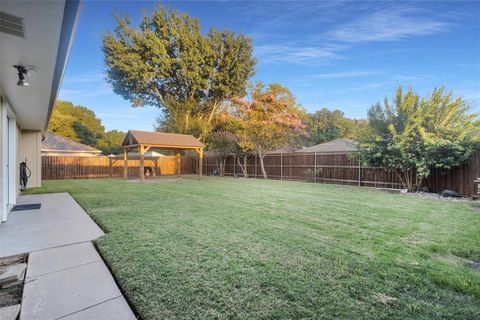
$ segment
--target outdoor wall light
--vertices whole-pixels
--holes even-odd
[[[26,79],[29,78],[33,78],[35,74],[35,71],[33,67],[26,67],[19,65],[14,65],[13,67],[17,69],[19,79],[17,83],[18,86],[29,86],[29,84]]]

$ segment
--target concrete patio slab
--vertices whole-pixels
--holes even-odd
[[[94,247],[91,241],[103,235],[102,231],[68,193],[20,196],[18,200],[18,204],[41,203],[41,209],[12,212],[7,222],[0,225],[0,257],[23,253],[29,253],[20,314],[20,320],[38,320],[71,319],[82,320],[105,319],[134,320],[136,318],[115,282],[107,267]]]
[[[18,304],[16,305],[5,307],[0,308],[0,319],[3,320],[16,320],[20,311],[20,305]]]
[[[30,279],[25,284],[23,294],[21,315],[20,320],[43,319],[47,320],[56,319],[84,310],[88,308],[122,296],[111,275],[104,263],[100,261],[36,277]]]
[[[78,244],[33,252],[29,256],[29,264],[26,276],[26,281],[32,278],[42,275],[88,264],[93,262],[102,261],[100,256],[90,242],[87,242]]]
[[[17,204],[42,203],[42,209],[11,212],[8,221],[0,225],[0,257],[35,251],[94,240],[104,234],[103,232],[68,193],[59,193],[55,194],[29,195],[19,197]]]

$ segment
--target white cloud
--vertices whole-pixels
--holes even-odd
[[[286,43],[277,37],[273,43],[264,43],[255,46],[255,53],[261,62],[284,62],[300,64],[323,63],[336,59],[349,57],[349,50],[362,43],[380,41],[394,41],[416,36],[423,36],[448,31],[454,24],[445,21],[446,17],[433,16],[426,11],[395,5],[389,5],[380,9],[370,6],[367,14],[361,14],[349,23],[341,23],[324,32],[318,33],[313,32],[302,37],[302,41]],[[368,75],[363,73],[356,74],[337,75],[319,75],[319,78],[355,77]],[[263,36],[262,40],[271,41],[275,38]],[[367,8],[362,8],[363,13]]]
[[[417,11],[411,9],[395,7],[390,7],[376,12],[368,16],[359,18],[355,21],[339,27],[327,33],[333,40],[350,43],[356,43],[378,41],[390,41],[399,40],[414,36],[428,35],[447,31],[450,24],[423,13],[421,16]]]
[[[396,74],[392,76],[393,78],[394,79],[400,81],[406,81],[415,82],[429,80],[433,78],[433,76],[428,74],[408,75]]]
[[[257,57],[259,57],[262,62],[281,62],[300,63],[298,64],[327,61],[331,59],[340,58],[340,56],[336,53],[345,47],[340,45],[318,46],[303,46],[299,44],[292,45],[288,44],[268,44],[264,45],[259,45],[255,47],[255,53]]]
[[[351,70],[347,71],[343,71],[328,73],[316,74],[311,76],[313,78],[336,79],[341,78],[347,78],[362,77],[379,74],[380,72],[376,71],[362,70]]]

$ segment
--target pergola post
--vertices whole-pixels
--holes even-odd
[[[199,152],[199,180],[202,176],[203,160],[203,148],[200,148],[198,152]]]
[[[124,148],[124,156],[123,154],[124,162],[124,167],[123,171],[124,179],[128,179],[128,149],[126,148]]]
[[[141,145],[139,147],[140,160],[139,173],[139,177],[141,181],[143,181],[145,177],[144,172],[144,147],[145,146]]]

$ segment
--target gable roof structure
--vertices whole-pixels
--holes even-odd
[[[142,131],[138,130],[129,130],[122,144],[123,148],[129,148],[136,147],[142,145],[149,146],[153,148],[158,147],[158,148],[179,149],[196,149],[205,147],[205,145],[192,135],[155,132]]]
[[[359,144],[355,140],[343,138],[339,138],[325,143],[319,144],[309,147],[305,148],[295,151],[295,153],[311,153],[315,152],[320,153],[348,153],[357,152],[358,150],[357,145]]]
[[[175,150],[177,157],[177,173],[179,177],[181,174],[181,160],[179,151],[188,150],[193,150],[198,153],[199,158],[198,173],[200,178],[202,175],[203,152],[205,145],[192,135],[179,134],[156,132],[152,132],[136,130],[129,130],[126,135],[122,144],[124,152],[124,178],[128,180],[128,153],[133,149],[138,148],[138,152],[140,157],[139,176],[141,180],[145,180],[144,154],[151,149],[164,149]]]
[[[42,152],[52,152],[75,153],[87,153],[100,154],[102,150],[99,150],[90,146],[80,143],[68,138],[60,136],[50,132],[45,133],[45,138],[42,142],[41,149]]]

